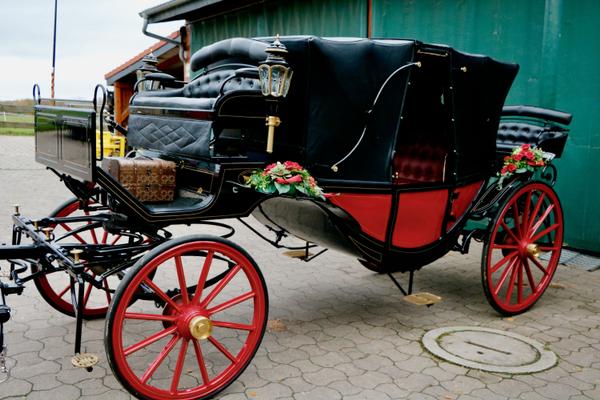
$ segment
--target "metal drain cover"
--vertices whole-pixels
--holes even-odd
[[[466,367],[485,371],[515,374],[521,374],[537,372],[553,367],[557,362],[557,357],[553,352],[546,350],[542,344],[529,338],[516,334],[499,330],[480,327],[446,327],[432,330],[426,333],[422,340],[424,347],[433,354],[447,361]]]

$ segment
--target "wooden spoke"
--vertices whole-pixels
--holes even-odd
[[[177,361],[170,388],[171,394],[176,394],[183,368],[186,356],[189,340],[185,338],[182,342]]]
[[[227,274],[215,287],[205,300],[203,300],[201,304],[203,307],[207,307],[210,303],[222,290],[233,278],[239,271],[241,268],[240,264],[236,266],[230,270]]]
[[[142,383],[147,383],[154,373],[159,367],[164,360],[176,345],[180,338],[174,335],[165,347],[148,367],[140,379]]]
[[[199,369],[203,380],[203,383],[206,384],[209,382],[209,377],[206,368],[203,356],[199,342],[195,340],[192,340],[193,345],[197,360]]]
[[[558,224],[554,224],[540,232],[531,238],[531,242],[535,242],[539,240],[551,232],[557,229],[560,225]]]
[[[535,206],[533,213],[531,214],[529,223],[528,227],[528,231],[530,231],[537,215],[538,214],[545,199],[546,195],[545,193],[542,193],[539,197]]]
[[[124,355],[128,356],[140,350],[145,347],[150,345],[171,334],[172,334],[176,331],[177,327],[175,325],[156,333],[145,339],[135,344],[124,349]]]
[[[133,313],[129,312],[124,315],[126,319],[144,320],[153,321],[158,321],[173,322],[177,320],[177,316],[173,316],[158,314]]]
[[[208,251],[203,265],[194,296],[191,303],[195,305],[199,304],[206,281],[212,262],[214,254],[214,251],[210,250],[212,251]]]
[[[508,265],[503,272],[496,286],[495,291],[495,293],[497,296],[508,275],[512,270],[517,260],[518,259],[514,258],[513,259]]]
[[[183,304],[186,305],[189,303],[189,296],[185,279],[185,277],[182,264],[181,256],[176,256],[175,259],[176,269],[182,297]]]
[[[526,273],[528,280],[532,293],[533,295],[536,291],[536,287],[534,278],[532,273],[527,259],[526,258],[523,262]]]
[[[181,310],[178,305],[155,284],[149,279],[147,278],[143,280],[143,283],[150,287],[154,292],[157,295],[168,304],[172,307],[179,312],[181,312]]]
[[[545,267],[538,261],[536,257],[532,256],[529,256],[529,258],[544,274],[545,276],[547,273],[547,271]]]
[[[82,244],[86,244],[88,243],[77,234],[75,233],[70,236],[72,236],[76,239]],[[65,223],[61,223],[60,226],[64,228],[67,232],[71,232],[72,230],[72,228]]]
[[[545,219],[546,219],[555,206],[552,204],[546,209],[542,215],[531,229],[530,233],[530,237],[534,235],[540,227]]]
[[[520,240],[514,233],[505,223],[504,221],[500,221],[500,223],[502,227],[511,237],[515,242],[515,243],[519,243],[520,241]]]
[[[252,331],[256,328],[252,325],[242,324],[229,322],[219,321],[212,320],[212,325],[215,327],[219,327],[238,330]]]
[[[218,341],[212,336],[211,335],[208,339],[215,347],[233,363],[236,363],[237,359]]]
[[[510,259],[517,256],[517,251],[514,251],[510,253],[497,263],[491,268],[490,269],[490,273],[492,274],[496,272],[504,263]]]
[[[254,297],[255,295],[253,291],[251,291],[239,296],[238,296],[219,305],[207,310],[210,316],[212,315],[241,303]]]
[[[516,278],[518,274],[517,273],[518,268],[519,264],[517,259],[517,262],[513,265],[510,278],[509,281],[505,298],[506,303],[510,303],[510,301],[514,287]]]

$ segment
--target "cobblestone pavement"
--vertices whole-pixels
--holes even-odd
[[[265,274],[270,297],[270,319],[281,319],[286,329],[267,332],[261,347],[248,369],[221,395],[221,399],[402,399],[509,399],[600,399],[600,275],[561,265],[554,279],[555,283],[531,311],[513,318],[500,318],[485,301],[480,282],[480,246],[473,246],[470,256],[451,254],[426,267],[416,275],[415,288],[443,296],[442,302],[430,308],[414,306],[403,301],[400,294],[388,278],[366,270],[356,260],[330,251],[308,264],[286,257],[255,238],[246,228],[233,223],[239,232],[232,239],[249,251]],[[73,368],[70,363],[76,321],[55,311],[45,303],[31,283],[22,296],[10,296],[8,300],[14,316],[6,326],[11,377],[0,385],[0,398],[62,399],[119,399],[130,397],[113,378],[103,350],[103,320],[84,322],[84,348],[100,355],[100,364],[90,373]],[[421,348],[420,339],[425,332],[437,326],[474,325],[507,330],[538,340],[559,355],[559,364],[550,370],[529,375],[503,375],[470,370],[434,358]],[[57,178],[33,162],[33,139],[0,137],[0,240],[9,240],[11,204],[19,202],[24,215],[44,216],[69,196]],[[173,230],[177,235],[203,231],[198,227],[179,227]]]

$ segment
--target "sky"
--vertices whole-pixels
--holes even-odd
[[[139,12],[168,0],[58,0],[58,10],[55,89],[57,98],[90,99],[97,83],[106,84],[103,75],[158,41],[142,34],[143,21]],[[2,11],[0,15],[0,100],[31,98],[33,83],[39,83],[42,97],[50,97],[50,79],[51,73],[54,0],[0,0]],[[183,21],[149,25],[149,31],[165,36],[179,29]]]

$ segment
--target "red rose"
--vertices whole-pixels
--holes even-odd
[[[512,173],[513,172],[517,169],[515,165],[511,164],[507,165],[507,170]]]
[[[529,160],[533,160],[534,159],[534,155],[531,151],[527,151],[523,153],[523,156]]]
[[[513,159],[516,161],[521,161],[523,157],[524,156],[520,153],[519,153],[515,155],[513,155]]]
[[[504,166],[501,170],[501,174],[503,175],[507,173],[507,171],[508,171],[506,166]]]
[[[544,166],[545,164],[543,160],[540,160],[536,162],[536,165],[539,166]]]
[[[292,177],[285,180],[289,184],[295,183],[298,183],[302,182],[302,177],[300,175],[296,175]]]
[[[269,173],[272,169],[276,167],[277,164],[275,163],[273,163],[269,165],[265,168],[265,172]]]
[[[284,164],[285,168],[289,170],[301,170],[304,168],[296,162],[290,161],[285,161]]]
[[[511,158],[510,156],[505,156],[504,159],[504,161],[508,161],[512,159]]]
[[[522,150],[528,151],[526,150],[529,150],[531,148],[530,144],[524,144],[521,146]]]
[[[302,177],[299,175],[295,175],[295,176],[288,178],[277,177],[275,180],[278,184],[290,184],[302,182]]]

